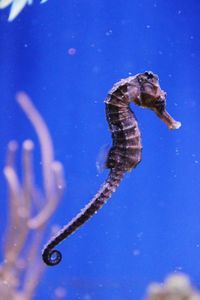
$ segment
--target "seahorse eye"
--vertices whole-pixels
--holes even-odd
[[[150,71],[146,71],[144,74],[147,78],[148,79],[153,79],[154,78],[154,74]]]

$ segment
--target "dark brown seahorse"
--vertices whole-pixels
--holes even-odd
[[[53,237],[43,249],[42,256],[45,263],[50,266],[53,266],[57,264],[61,261],[62,257],[61,253],[53,248],[74,232],[92,216],[98,211],[114,192],[119,184],[124,174],[136,167],[141,160],[141,155],[142,149],[140,132],[136,118],[130,108],[130,103],[134,102],[139,106],[148,108],[152,110],[157,114],[159,118],[165,122],[169,129],[176,129],[181,126],[180,122],[176,122],[166,111],[166,93],[160,88],[158,76],[150,72],[145,72],[145,73],[132,76],[117,82],[109,92],[105,101],[106,107],[106,113],[107,119],[112,136],[112,141],[113,143],[107,157],[106,166],[110,171],[107,179],[98,192],[88,204],[65,226]]]

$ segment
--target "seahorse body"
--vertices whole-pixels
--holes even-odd
[[[110,171],[107,179],[98,192],[88,204],[65,226],[50,240],[43,250],[42,256],[45,263],[50,266],[53,266],[57,264],[61,261],[62,257],[61,253],[53,248],[74,232],[92,216],[96,211],[100,209],[103,205],[110,197],[116,189],[125,173],[133,169],[141,160],[142,149],[140,132],[136,118],[130,108],[129,104],[133,101],[138,105],[149,108],[155,111],[158,116],[167,124],[169,128],[174,129],[180,127],[180,123],[173,120],[169,114],[165,111],[165,94],[160,88],[158,84],[158,77],[151,72],[145,72],[144,74],[140,74],[123,79],[114,85],[112,89],[109,92],[105,101],[106,105],[106,113],[107,119],[112,136],[112,146],[107,157],[106,166]]]
[[[109,93],[107,99],[105,100],[106,106],[106,113],[107,119],[112,136],[113,145],[109,152],[106,164],[107,168],[112,169],[120,168],[120,169],[125,171],[129,171],[137,165],[141,160],[142,145],[141,144],[141,136],[137,121],[134,115],[129,106],[130,102],[130,98],[128,92],[128,88],[131,82],[135,80],[135,77],[129,77],[128,79],[122,80],[115,85]]]

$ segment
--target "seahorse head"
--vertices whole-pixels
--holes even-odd
[[[176,121],[170,116],[166,110],[166,92],[162,90],[159,84],[159,80],[158,76],[150,71],[146,71],[145,73],[139,74],[138,73],[137,78],[139,85],[139,97],[134,101],[137,105],[148,108],[154,111],[161,120],[165,122],[169,129],[178,129],[181,125],[181,123]]]

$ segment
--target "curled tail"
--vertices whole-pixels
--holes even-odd
[[[44,248],[42,254],[43,260],[47,265],[52,266],[56,265],[62,260],[62,256],[60,252],[53,248],[56,246],[73,233],[102,207],[105,202],[109,199],[118,186],[125,172],[120,169],[114,168],[111,169],[107,179],[98,192],[90,202],[83,208],[79,214],[78,214],[65,226],[50,240]]]

